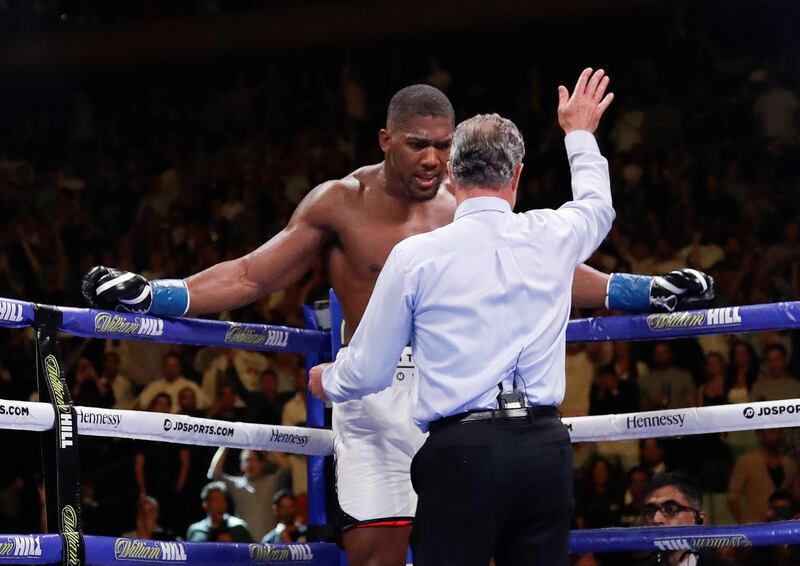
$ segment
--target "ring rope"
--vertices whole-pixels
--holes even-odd
[[[339,565],[340,550],[332,543],[320,543],[280,545],[225,543],[164,542],[86,535],[86,564],[130,564],[132,559],[141,563],[156,562],[162,563],[185,562],[197,566],[224,564],[279,564],[289,562],[298,564]],[[691,550],[748,547],[800,543],[800,520],[742,525],[669,527],[645,527],[590,529],[570,531],[570,553]],[[0,564],[19,564],[21,559],[30,564],[47,564],[61,561],[62,541],[60,535],[0,535]]]
[[[793,301],[755,305],[726,307],[644,315],[607,316],[570,320],[567,329],[567,342],[578,342],[620,340],[656,340],[682,338],[703,335],[791,329],[800,327],[800,301]]]
[[[330,351],[330,338],[327,332],[272,325],[241,323],[189,318],[171,318],[142,314],[134,314],[102,310],[66,307],[54,307],[64,315],[60,330],[70,335],[87,338],[142,340],[162,343],[234,347],[245,349],[265,351],[285,351],[306,354],[318,354]],[[0,327],[21,328],[32,326],[37,304],[0,297]]]
[[[190,319],[176,319],[96,310],[56,307],[63,317],[60,330],[77,336],[93,338],[138,339],[160,342],[239,347],[257,350],[278,350],[312,354],[329,351],[329,333],[275,326]],[[233,423],[177,415],[76,407],[80,434],[165,440],[179,443],[243,447],[310,454],[330,454],[332,447],[332,433],[326,430]],[[623,439],[796,426],[800,399],[781,401],[563,419],[574,442]],[[772,304],[699,310],[666,314],[600,317],[570,321],[567,330],[568,342],[663,339],[709,334],[786,329],[800,327],[800,301]],[[800,521],[740,526],[602,529],[570,532],[571,552],[606,552],[636,550],[664,550],[800,543]],[[55,428],[55,410],[50,404],[0,400],[0,428],[46,431]],[[0,298],[0,327],[21,328],[33,325],[38,304]],[[249,564],[254,561],[251,549],[265,545],[239,545],[227,543],[216,545],[200,544],[213,558],[211,563]],[[117,557],[108,554],[120,545],[134,544],[126,539],[86,536],[86,563],[117,563]],[[19,563],[19,557],[7,562],[3,555],[19,541],[23,548],[35,547],[33,540],[52,540],[61,556],[61,535],[11,535],[6,545],[0,536],[0,564]],[[168,543],[181,545],[162,552],[184,553],[193,543]],[[258,562],[269,564],[272,556],[267,549]],[[320,544],[321,549],[331,549],[338,561],[339,551],[332,545]],[[145,548],[156,543],[142,541],[142,552],[157,552]],[[286,545],[285,549],[305,547],[312,545]],[[205,557],[191,558],[199,566]],[[45,562],[28,558],[29,563]],[[314,564],[328,563],[314,559]]]
[[[272,350],[317,354],[330,351],[330,337],[329,332],[259,324],[239,323],[188,318],[169,318],[81,308],[55,307],[63,313],[62,331],[79,337],[94,338],[147,340],[156,342],[237,347],[256,350]],[[800,301],[793,301],[758,305],[738,306],[646,315],[606,316],[571,320],[567,328],[567,342],[620,340],[654,340],[713,334],[789,329],[800,327]],[[0,297],[0,327],[19,328],[32,326],[36,304]]]
[[[153,563],[164,564],[189,564],[193,566],[244,565],[261,564],[266,566],[290,563],[299,565],[330,566],[340,566],[341,553],[338,547],[331,543],[284,544],[271,545],[265,544],[174,542],[168,542],[85,535],[86,546],[84,563],[88,565],[106,565],[117,564],[124,565]],[[60,535],[0,535],[0,564],[51,564],[61,562],[63,545]]]
[[[245,448],[311,455],[330,455],[333,450],[333,432],[327,429],[234,422],[163,413],[83,407],[76,407],[78,432],[90,436],[112,437],[171,442],[183,444]],[[769,402],[760,402],[704,407],[567,418],[562,419],[569,431],[572,443],[703,434],[800,426],[800,398]],[[44,403],[0,400],[0,429],[43,431],[53,429],[55,414],[52,405]]]
[[[169,442],[173,443],[285,452],[309,455],[330,455],[333,450],[333,434],[331,430],[303,427],[234,422],[186,416],[177,414],[142,411],[108,409],[76,406],[78,433],[89,436],[122,438]],[[54,429],[55,412],[51,404],[36,402],[10,401],[0,399],[0,429],[43,431]]]

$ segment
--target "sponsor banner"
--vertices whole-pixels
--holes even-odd
[[[285,562],[304,562],[313,560],[314,556],[311,545],[307,544],[284,544],[280,545],[262,544],[250,544],[248,548],[251,563],[257,564],[262,563]]]
[[[733,534],[729,535],[688,536],[682,537],[658,538],[654,540],[655,549],[661,551],[702,549],[716,549],[727,548],[748,547],[752,546],[750,541],[744,534]]]
[[[0,399],[0,428],[33,431],[40,431],[52,430],[54,423],[54,411],[51,405],[44,403],[17,401],[7,400]]]
[[[780,521],[753,525],[687,526],[672,527],[668,526],[621,528],[587,529],[570,532],[570,550],[574,553],[597,552],[657,551],[683,551],[705,549],[711,550],[733,548],[795,544],[800,541],[800,526],[797,521]]]
[[[342,552],[334,543],[284,544],[276,545],[228,543],[164,542],[86,535],[86,564],[191,564],[210,565],[285,564],[324,566],[341,566]]]
[[[92,338],[110,338],[144,340],[173,344],[228,346],[263,351],[288,351],[307,354],[330,351],[330,333],[288,327],[183,318],[162,318],[146,315],[87,309],[59,307],[64,316],[61,330],[73,335]]]
[[[752,403],[611,415],[566,418],[562,419],[569,431],[573,442],[634,439],[653,437],[663,437],[769,428],[800,427],[800,399],[779,401]]]
[[[14,300],[0,297],[0,327],[13,328],[24,328],[32,325],[34,316],[34,306],[32,303]]]
[[[59,535],[0,535],[0,563],[11,564],[51,564],[61,562],[61,551],[62,545]]]
[[[76,407],[75,419],[80,434],[214,446],[222,446],[315,455],[329,455],[333,447],[333,433],[329,430],[312,428],[275,426],[194,418],[180,415],[82,407]],[[800,398],[782,401],[751,403],[626,414],[563,418],[573,442],[632,439],[800,426]],[[42,431],[53,429],[53,408],[48,404],[0,400],[0,428]],[[69,413],[59,413],[59,419]],[[71,441],[72,437],[61,440]]]
[[[718,308],[671,313],[644,315],[598,317],[570,321],[567,330],[567,342],[577,342],[611,340],[659,339],[710,334],[772,330],[797,328],[800,317],[800,301],[768,304]]]
[[[156,562],[185,562],[188,560],[185,544],[178,542],[168,542],[145,540],[137,540],[122,538],[117,538],[114,544],[114,556],[115,560],[132,561],[139,563]]]
[[[99,436],[173,442],[175,443],[288,452],[311,455],[329,455],[333,448],[333,434],[330,430],[299,427],[275,426],[197,418],[180,415],[139,411],[76,407],[76,413],[80,434]]]

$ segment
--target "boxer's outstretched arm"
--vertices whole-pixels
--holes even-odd
[[[609,275],[598,271],[590,267],[585,264],[581,264],[575,269],[572,290],[572,306],[578,308],[603,308],[606,304],[606,297]]]
[[[325,184],[316,188],[306,196],[295,211],[288,225],[278,234],[254,251],[238,259],[222,262],[187,278],[186,282],[191,298],[187,314],[194,315],[219,312],[240,307],[252,303],[268,294],[285,288],[299,280],[309,269],[332,235],[328,217],[331,207],[331,190],[336,191],[330,184]]]

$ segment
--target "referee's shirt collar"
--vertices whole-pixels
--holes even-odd
[[[487,196],[469,198],[462,202],[458,207],[455,213],[455,220],[468,215],[484,211],[511,212],[511,207],[507,200],[497,197]]]

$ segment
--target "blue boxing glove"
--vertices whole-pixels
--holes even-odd
[[[668,312],[709,307],[715,298],[714,281],[712,277],[698,270],[686,268],[672,271],[662,276],[646,276],[615,273],[610,275],[607,291],[606,306],[611,309],[632,312]]]
[[[188,288],[184,280],[176,279],[162,279],[150,281],[138,274],[97,265],[84,275],[81,282],[81,290],[85,299],[92,307],[132,313],[146,313],[164,316],[184,316],[188,310],[190,301]]]

